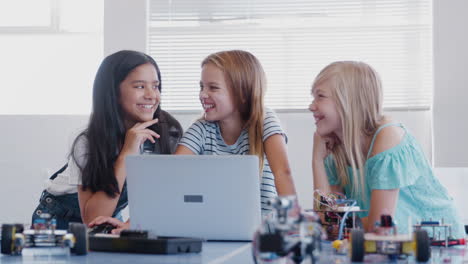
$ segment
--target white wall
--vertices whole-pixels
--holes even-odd
[[[30,216],[37,203],[40,194],[48,177],[65,163],[73,139],[86,125],[88,121],[88,116],[73,116],[61,115],[39,116],[30,115],[26,116],[0,116],[0,120],[2,135],[0,139],[0,170],[1,174],[0,197],[0,222],[30,222]],[[311,170],[312,136],[315,129],[312,114],[307,112],[300,113],[278,113],[281,123],[289,138],[288,149],[293,176],[301,205],[306,208],[312,208],[312,192],[313,188]],[[421,143],[427,155],[430,156],[431,144],[431,114],[425,110],[417,112],[395,112],[389,113],[397,119],[404,122]],[[200,115],[195,114],[175,114],[176,118],[180,121],[185,129]]]
[[[44,187],[44,182],[50,174],[65,164],[69,146],[77,132],[83,128],[87,121],[87,117],[81,116],[0,116],[1,131],[0,144],[0,171],[1,175],[0,190],[0,223],[9,222],[31,223],[30,218],[39,198],[41,191]]]
[[[147,30],[147,17],[146,6],[148,1],[144,0],[132,0],[131,2],[127,0],[104,0],[104,56],[106,56],[122,49],[130,49],[143,52],[146,52],[147,40],[146,42]]]
[[[467,197],[466,190],[466,186],[468,186],[468,168],[466,167],[461,168],[455,167],[449,167],[451,168],[444,167],[434,168],[435,175],[447,189],[454,200],[455,205],[457,209],[464,224],[468,226],[468,206],[466,202]]]
[[[468,167],[468,156],[467,152],[468,148],[468,108],[467,106],[468,94],[468,18],[467,14],[468,8],[468,1],[464,0],[452,0],[444,1],[440,0],[438,1],[433,1],[434,23],[434,109],[434,158],[436,166],[447,167]]]

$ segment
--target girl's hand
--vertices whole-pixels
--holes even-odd
[[[88,227],[92,227],[103,224],[110,224],[114,226],[116,228],[111,231],[112,234],[120,234],[121,231],[125,229],[129,229],[130,227],[130,223],[129,221],[125,222],[125,223],[117,219],[112,217],[103,216],[99,216],[89,223]]]
[[[313,152],[313,160],[318,161],[322,161],[329,155],[331,151],[338,142],[339,141],[337,137],[334,134],[329,136],[325,137],[320,136],[317,132],[314,133]]]
[[[150,140],[153,143],[155,143],[155,138],[160,138],[160,135],[148,128],[150,126],[158,122],[158,119],[154,119],[149,121],[141,123],[137,123],[131,128],[126,132],[125,140],[124,145],[121,152],[121,155],[138,154],[140,147],[146,140]]]

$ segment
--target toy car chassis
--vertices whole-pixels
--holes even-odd
[[[56,230],[48,226],[43,229],[39,228],[31,229],[24,229],[23,225],[19,224],[2,224],[1,241],[1,253],[11,255],[20,255],[24,247],[25,248],[34,248],[32,247],[43,248],[58,247],[69,248],[71,253],[78,255],[83,255],[87,254],[88,248],[88,243],[86,225],[79,223],[70,223],[68,231],[66,230]]]
[[[356,262],[362,262],[364,258],[365,254],[381,254],[388,255],[390,259],[395,259],[402,255],[410,255],[414,254],[417,261],[424,262],[428,261],[430,257],[430,251],[429,238],[427,232],[424,230],[415,230],[413,234],[398,234],[390,216],[382,216],[381,226],[376,229],[374,233],[366,233],[365,235],[363,230],[357,229],[351,231],[349,247],[349,250],[351,261]]]
[[[465,245],[466,243],[465,239],[456,239],[452,238],[451,233],[451,224],[444,224],[443,222],[435,221],[422,221],[413,227],[417,230],[422,229],[430,229],[432,232],[432,237],[430,237],[430,242],[431,246],[439,246],[446,247],[458,245]],[[443,237],[440,236],[440,231],[436,237],[436,229],[443,229]]]

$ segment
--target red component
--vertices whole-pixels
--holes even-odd
[[[463,245],[467,244],[466,243],[465,239],[451,239],[449,240],[448,241],[448,246]],[[443,240],[439,240],[437,241],[432,241],[431,244],[433,246],[445,246],[445,241]]]

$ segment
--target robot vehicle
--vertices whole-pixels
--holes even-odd
[[[380,224],[378,225],[373,233],[364,233],[363,229],[356,229],[351,231],[350,239],[348,246],[349,254],[352,262],[362,262],[364,258],[365,254],[382,254],[387,255],[391,260],[395,260],[403,255],[415,255],[415,259],[420,262],[425,262],[429,260],[430,256],[430,246],[428,234],[425,230],[415,230],[413,234],[398,234],[397,229],[390,215],[382,215]]]
[[[88,246],[87,229],[85,225],[80,223],[70,223],[68,231],[66,230],[55,230],[56,224],[55,219],[52,219],[49,214],[42,214],[40,219],[36,220],[31,229],[24,229],[24,226],[20,224],[3,224],[1,234],[1,253],[9,255],[20,255],[24,248],[46,248],[57,247],[68,248],[69,252],[79,255],[86,255],[88,250]]]
[[[273,209],[273,213],[265,219],[259,229],[255,232],[252,245],[253,257],[255,263],[263,263],[286,258],[297,264],[310,257],[311,263],[316,263],[321,251],[321,240],[326,238],[319,221],[319,216],[312,212],[301,212],[294,196],[289,196],[285,197],[278,197],[271,200],[269,204]]]
[[[430,220],[426,221],[422,221],[418,224],[413,226],[416,230],[423,229],[430,229],[432,232],[432,237],[429,238],[431,246],[441,246],[446,247],[460,245],[465,245],[466,243],[465,239],[454,239],[451,234],[451,224],[444,224],[443,218],[442,221],[434,221]],[[443,230],[443,236],[441,235]]]

